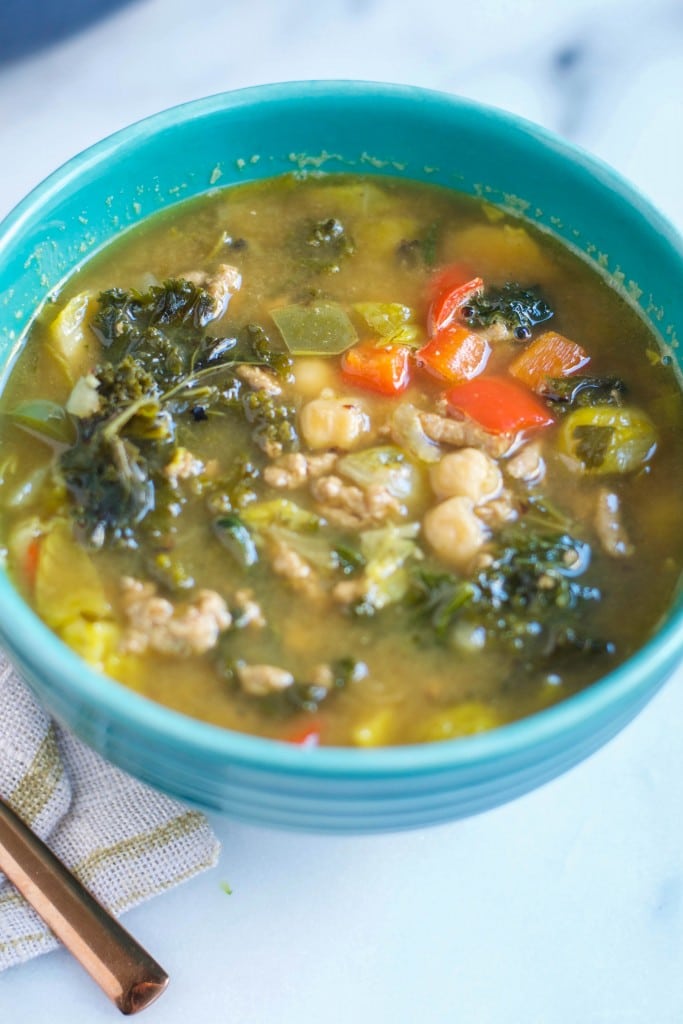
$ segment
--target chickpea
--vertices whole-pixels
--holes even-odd
[[[335,371],[330,359],[311,357],[300,357],[295,359],[293,369],[295,385],[297,392],[307,398],[317,398],[325,388],[333,387],[337,382]]]
[[[423,525],[424,536],[439,558],[455,569],[461,571],[466,570],[487,539],[487,533],[484,525],[475,513],[473,503],[469,498],[462,496],[452,497],[429,509],[424,518]]]
[[[447,453],[439,461],[430,467],[430,480],[434,491],[438,498],[463,497],[468,498],[476,506],[497,496],[500,492],[503,484],[501,471],[495,461],[485,453],[475,448],[470,447]]]
[[[369,417],[357,402],[349,398],[333,398],[321,397],[310,401],[301,409],[300,418],[301,433],[307,446],[312,449],[328,449],[333,448],[347,450],[351,449],[361,437],[369,431],[370,427]]]

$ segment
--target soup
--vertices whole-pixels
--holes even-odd
[[[1,537],[11,578],[44,621],[91,665],[157,702],[222,726],[298,743],[369,747],[447,739],[507,723],[570,696],[618,665],[648,639],[672,599],[683,559],[680,519],[683,473],[678,446],[683,418],[680,387],[656,340],[640,317],[588,264],[548,236],[480,201],[439,188],[381,177],[311,175],[243,185],[195,199],[132,230],[79,270],[36,319],[2,397]]]

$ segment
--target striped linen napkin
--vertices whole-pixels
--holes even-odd
[[[204,816],[181,805],[146,786],[107,763],[47,717],[5,658],[0,654],[0,793],[23,820],[40,836],[100,902],[116,915],[216,864],[220,847]],[[0,971],[58,947],[57,941],[38,916],[0,872]]]

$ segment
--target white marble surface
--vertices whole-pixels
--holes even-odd
[[[173,978],[169,991],[145,1018],[167,1024],[349,1024],[677,1024],[683,1020],[683,671],[679,671],[660,696],[612,744],[568,775],[515,803],[479,818],[429,831],[382,837],[339,839],[283,834],[212,819],[224,845],[219,868],[128,914],[124,922],[163,962]],[[48,172],[76,151],[129,122],[176,102],[243,85],[296,78],[343,77],[406,82],[460,93],[518,112],[566,135],[609,161],[642,188],[673,221],[683,228],[682,148],[683,108],[683,7],[679,1],[517,0],[393,2],[389,0],[250,0],[144,0],[37,56],[0,68],[0,215]],[[0,975],[0,1020],[20,1024],[98,1024],[118,1016],[66,954],[59,952]]]

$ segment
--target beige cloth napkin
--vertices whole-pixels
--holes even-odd
[[[105,907],[116,915],[216,864],[220,847],[204,816],[181,805],[137,781],[105,761],[48,718],[4,657],[0,654],[0,793]],[[56,948],[58,941],[0,872],[0,970]]]

